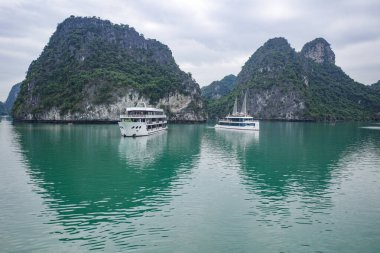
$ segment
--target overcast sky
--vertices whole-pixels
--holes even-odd
[[[305,43],[319,37],[326,38],[336,55],[336,64],[355,80],[365,84],[371,84],[380,79],[380,0],[318,0],[313,1],[301,0],[217,0],[213,1],[191,0],[169,0],[163,1],[143,0],[139,1],[117,0],[31,0],[0,0],[0,102],[5,100],[12,85],[23,80],[28,67],[32,60],[37,58],[60,22],[71,15],[80,16],[95,16],[117,23],[127,24],[133,27],[147,38],[154,38],[169,46],[177,63],[184,71],[193,73],[192,75],[201,86],[207,85],[214,80],[218,80],[231,73],[236,75],[247,60],[259,47],[269,39],[275,37],[285,37],[298,52]]]

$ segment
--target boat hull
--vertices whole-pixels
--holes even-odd
[[[118,122],[118,123],[120,130],[122,136],[127,137],[133,137],[146,136],[154,134],[163,131],[167,130],[167,126],[163,127],[157,127],[153,129],[149,130],[148,129],[147,125],[143,122]]]
[[[259,124],[257,123],[256,122],[254,126],[240,126],[226,125],[222,125],[216,124],[215,127],[217,129],[229,129],[233,130],[250,131],[259,131]]]

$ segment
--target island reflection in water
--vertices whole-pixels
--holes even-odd
[[[156,158],[162,154],[167,146],[167,131],[162,132],[149,136],[145,136],[138,138],[120,138],[119,150],[120,158],[125,160],[127,164],[132,164],[139,167],[143,167],[154,162]]]
[[[180,251],[194,252],[215,250],[219,252],[246,251],[270,252],[277,251],[301,251],[306,248],[315,251],[357,251],[376,252],[380,216],[374,211],[379,209],[380,138],[375,130],[361,129],[357,124],[339,124],[333,126],[323,124],[264,122],[258,135],[248,135],[217,131],[204,125],[171,125],[167,133],[142,139],[120,138],[119,129],[113,125],[58,125],[32,124],[7,125],[20,150],[34,193],[41,198],[42,211],[34,214],[48,220],[42,224],[32,219],[24,225],[49,232],[49,236],[58,240],[43,245],[42,249],[60,248],[65,251],[77,251],[96,250],[109,251],[138,250],[156,252]],[[16,238],[12,240],[25,249],[31,247]],[[213,235],[213,240],[209,240],[209,235]],[[356,230],[355,234],[346,232]]]
[[[61,228],[53,233],[57,233],[62,241],[74,241],[91,249],[105,248],[108,240],[115,243],[110,247],[134,248],[136,243],[126,240],[141,232],[147,235],[166,229],[160,227],[151,228],[149,223],[142,226],[136,217],[142,217],[150,213],[159,212],[161,206],[166,204],[171,197],[170,192],[172,182],[178,175],[179,167],[189,168],[193,158],[199,151],[199,141],[196,137],[194,126],[190,126],[186,129],[188,134],[167,144],[167,133],[134,139],[121,137],[117,131],[108,126],[56,125],[26,125],[18,131],[23,152],[30,165],[29,173],[34,183],[41,188],[40,192],[45,200],[45,204],[49,207],[44,215],[51,217],[50,224]],[[130,147],[136,149],[130,153],[126,152]],[[178,131],[174,130],[172,132],[175,136]],[[155,147],[149,145],[164,145]],[[147,160],[142,159],[147,156]]]
[[[223,138],[234,146],[237,147],[237,146],[242,147],[246,147],[252,144],[253,143],[258,143],[259,141],[260,132],[258,131],[249,131],[237,130],[225,129],[215,128],[215,131],[217,135]]]

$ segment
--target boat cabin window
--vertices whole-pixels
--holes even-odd
[[[137,116],[154,115],[164,115],[164,112],[160,111],[128,111],[128,116]]]

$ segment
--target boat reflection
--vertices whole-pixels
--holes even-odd
[[[263,137],[257,149],[251,150],[244,155],[246,159],[241,159],[241,176],[243,183],[251,195],[252,206],[250,214],[256,216],[258,221],[264,221],[268,226],[276,225],[287,228],[294,219],[300,224],[312,224],[317,221],[312,220],[315,213],[328,214],[333,207],[331,192],[337,182],[334,176],[341,168],[340,164],[350,148],[360,146],[358,142],[361,138],[356,126],[348,125],[343,125],[337,128],[328,124],[286,123],[273,123],[265,127],[266,131],[261,137]],[[278,217],[276,222],[272,217]]]
[[[120,138],[119,129],[111,125],[60,125],[38,124],[20,124],[15,130],[21,151],[28,166],[27,173],[37,193],[41,195],[45,211],[41,215],[48,218],[54,234],[58,236],[59,240],[71,243],[77,243],[87,249],[107,249],[112,252],[116,248],[126,251],[136,247],[134,237],[143,234],[147,239],[152,234],[162,229],[163,233],[168,229],[164,226],[158,228],[148,222],[143,224],[136,218],[146,216],[154,217],[159,214],[162,207],[170,202],[172,198],[172,191],[176,181],[190,170],[198,158],[200,143],[200,130],[195,126],[175,126],[167,133],[158,134],[148,138],[142,137],[134,139]],[[183,129],[189,134],[183,135]]]
[[[218,172],[228,171],[228,176],[232,178],[239,177],[239,180],[250,196],[246,198],[252,205],[248,214],[255,216],[258,221],[269,226],[277,225],[287,228],[294,218],[300,223],[310,224],[314,222],[311,218],[314,213],[329,213],[333,205],[331,197],[332,188],[336,187],[336,175],[341,168],[340,163],[347,156],[347,152],[353,147],[360,147],[363,136],[355,124],[344,124],[337,128],[328,124],[291,123],[287,122],[263,122],[265,130],[252,135],[241,131],[232,131],[220,130],[210,131],[204,137],[208,147],[208,156],[212,158],[213,167],[220,168]],[[274,217],[281,220],[275,221]]]
[[[141,167],[146,166],[154,162],[158,156],[162,153],[167,144],[167,131],[162,132],[149,136],[145,136],[138,138],[120,138],[119,149],[119,154],[120,158],[125,160],[127,164],[134,165]]]
[[[217,135],[217,137],[221,137],[235,147],[246,147],[252,144],[253,143],[257,143],[259,142],[259,138],[260,132],[258,131],[245,131],[229,129],[223,129],[215,128],[215,131]]]

